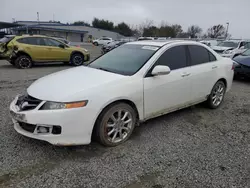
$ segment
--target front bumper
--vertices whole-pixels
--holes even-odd
[[[85,57],[86,58],[83,60],[88,61],[90,60],[90,54],[86,54]]]
[[[25,136],[36,139],[46,141],[54,145],[62,145],[66,146],[73,145],[82,145],[89,144],[91,141],[92,130],[95,122],[96,115],[95,110],[86,107],[80,108],[71,109],[49,110],[38,110],[46,101],[41,102],[35,109],[31,110],[23,111],[19,111],[19,107],[16,105],[18,96],[14,100],[10,105],[10,110],[12,118],[14,125],[14,129],[19,133]],[[49,132],[45,133],[38,133],[38,127],[40,126],[48,128]],[[60,132],[55,134],[53,132],[53,127],[60,127]]]

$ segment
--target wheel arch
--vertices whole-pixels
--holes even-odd
[[[19,56],[24,55],[28,56],[32,61],[32,57],[26,52],[22,51],[18,51],[16,54],[16,58],[15,58],[16,60]]]
[[[94,122],[94,125],[92,131],[91,139],[92,141],[94,134],[95,136],[95,131],[97,124],[97,122],[101,115],[105,110],[111,106],[112,106],[119,103],[125,103],[129,105],[135,110],[136,114],[137,121],[139,122],[140,118],[140,115],[138,109],[136,105],[132,100],[126,99],[116,99],[118,100],[111,101],[108,103],[102,108],[101,109],[98,113],[98,114]]]
[[[226,89],[227,87],[227,80],[225,78],[221,78],[216,82],[221,81],[225,84]]]
[[[73,51],[72,51],[70,55],[70,60],[71,58],[74,54],[79,54],[83,55],[84,59],[85,57],[84,53],[83,53],[79,51],[75,50]]]

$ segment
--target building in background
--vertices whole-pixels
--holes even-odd
[[[11,28],[11,34],[38,34],[57,37],[64,38],[70,41],[75,42],[86,42],[90,40],[96,39],[104,36],[112,38],[114,40],[118,40],[125,37],[118,33],[106,30],[85,26],[79,26],[64,24],[57,22],[44,22],[38,21],[40,22],[34,21],[18,21],[14,23],[20,26]]]

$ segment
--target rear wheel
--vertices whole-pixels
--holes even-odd
[[[15,66],[20,69],[24,69],[31,68],[32,66],[32,61],[30,57],[26,55],[20,55],[15,61]]]
[[[218,81],[214,86],[211,92],[211,93],[208,98],[207,102],[209,107],[213,109],[215,109],[219,107],[223,101],[226,90],[226,87],[223,81]]]
[[[97,121],[96,128],[95,126],[95,131],[97,138],[102,145],[111,147],[116,146],[120,144],[125,142],[131,135],[134,129],[136,122],[136,113],[134,109],[129,105],[125,103],[118,103],[107,108],[102,112]]]
[[[75,66],[78,66],[83,65],[84,61],[84,56],[83,55],[79,53],[76,53],[72,55],[71,58],[71,64]]]
[[[96,42],[92,43],[96,46],[98,46],[98,43]]]

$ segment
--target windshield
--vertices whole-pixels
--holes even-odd
[[[130,44],[126,44],[117,48],[102,56],[94,61],[89,65],[90,67],[105,70],[111,72],[120,74],[125,75],[132,75],[136,73],[148,60],[159,48],[159,47],[154,46],[138,45]]]
[[[226,47],[230,47],[237,48],[238,44],[237,42],[229,41],[225,41],[220,43],[216,46]]]
[[[247,50],[241,54],[244,56],[250,56],[250,49]]]

